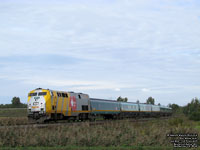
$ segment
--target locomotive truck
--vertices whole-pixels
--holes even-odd
[[[147,104],[128,102],[120,102],[112,100],[90,98],[88,94],[78,93],[73,92],[59,91],[47,89],[38,88],[31,91],[28,95],[28,120],[31,122],[35,122],[40,123],[51,120],[60,120],[64,119],[71,120],[94,120],[100,116],[106,119],[128,118],[135,117],[150,117],[169,116],[173,113],[170,107]]]

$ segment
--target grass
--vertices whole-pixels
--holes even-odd
[[[66,146],[62,147],[59,146],[55,147],[16,147],[18,148],[6,147],[5,147],[0,150],[172,150],[172,148],[170,147],[163,147],[157,146],[159,147],[149,146],[142,146],[144,147],[138,146],[127,146],[111,147],[113,146],[105,147],[100,146],[96,147],[88,147],[72,146]],[[184,150],[183,148],[182,150]]]
[[[0,117],[0,126],[4,126],[19,125],[24,125],[28,124],[28,120],[27,117]]]
[[[0,126],[6,126],[13,125],[26,124],[28,123],[27,114],[27,109],[25,108],[0,108]]]
[[[56,147],[60,149],[68,149],[67,147],[71,146],[69,149],[88,149],[92,148],[101,149],[107,149],[108,146],[111,149],[139,149],[143,150],[148,149],[171,149],[172,145],[170,142],[170,138],[165,136],[169,133],[178,133],[196,133],[200,135],[200,131],[194,127],[196,124],[186,118],[182,117],[180,122],[180,116],[177,122],[177,118],[172,118],[168,120],[155,119],[151,121],[145,122],[131,122],[127,120],[115,121],[109,121],[104,124],[100,125],[90,125],[87,121],[80,124],[67,125],[46,127],[47,128],[31,128],[33,127],[18,128],[16,131],[16,128],[0,128],[0,147],[9,148],[16,147],[20,149],[29,148],[31,149],[31,147],[41,149],[45,148],[51,149]]]
[[[164,150],[173,149],[172,145],[170,142],[172,139],[166,136],[169,133],[177,134],[196,133],[200,136],[200,121],[198,122],[188,120],[185,116],[181,115],[170,118],[165,120],[157,118],[147,122],[131,122],[128,120],[113,121],[109,121],[104,124],[98,125],[92,125],[88,122],[82,122],[81,124],[50,126],[52,127],[40,128],[27,127],[21,128],[12,128],[6,126],[12,125],[23,124],[27,124],[27,117],[12,117],[16,115],[11,113],[17,111],[18,115],[25,110],[17,109],[9,109],[10,114],[6,115],[10,117],[0,117],[0,125],[4,125],[4,127],[0,129],[0,149],[5,150],[9,149],[14,150],[34,150],[45,149],[53,150],[58,149],[62,150],[69,149],[79,149],[98,150],[102,149],[115,150],[126,150],[130,149],[141,150]],[[0,114],[3,112],[0,110]],[[185,150],[182,147],[181,150]],[[200,144],[200,141],[197,142]]]
[[[27,115],[27,109],[25,108],[0,108],[0,117],[26,117]]]

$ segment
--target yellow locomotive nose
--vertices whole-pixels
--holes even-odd
[[[41,122],[48,119],[49,118],[51,114],[50,115],[51,101],[51,97],[50,90],[48,89],[44,89],[38,88],[36,89],[31,91],[28,95],[28,103],[27,107],[28,111],[28,118],[30,122]]]

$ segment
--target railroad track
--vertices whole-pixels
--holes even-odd
[[[135,119],[135,117],[133,120],[133,118],[117,120],[104,120],[88,121],[80,121],[74,122],[60,121],[52,123],[53,122],[41,124],[26,124],[16,125],[4,126],[0,126],[0,129],[7,128],[44,128],[49,127],[60,126],[69,125],[67,126],[74,125],[79,125],[88,123],[89,126],[95,125],[99,125],[111,122],[111,121],[114,122],[128,121],[131,122],[144,122],[160,119],[168,119],[173,117],[161,117],[159,118],[139,118]]]
[[[51,123],[35,124],[26,124],[16,125],[0,126],[0,129],[5,128],[44,128],[48,127],[61,126],[68,125],[68,126],[72,125],[76,125],[88,123],[90,125],[96,125],[106,123],[102,121],[104,120],[100,120],[98,121],[90,122],[86,121],[82,122],[84,121],[80,122],[59,122]]]

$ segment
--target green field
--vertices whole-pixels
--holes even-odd
[[[27,109],[25,108],[0,108],[0,126],[3,126],[1,125],[6,126],[13,125],[26,124],[28,123],[27,114]]]
[[[26,117],[27,115],[27,108],[0,108],[0,117]]]

